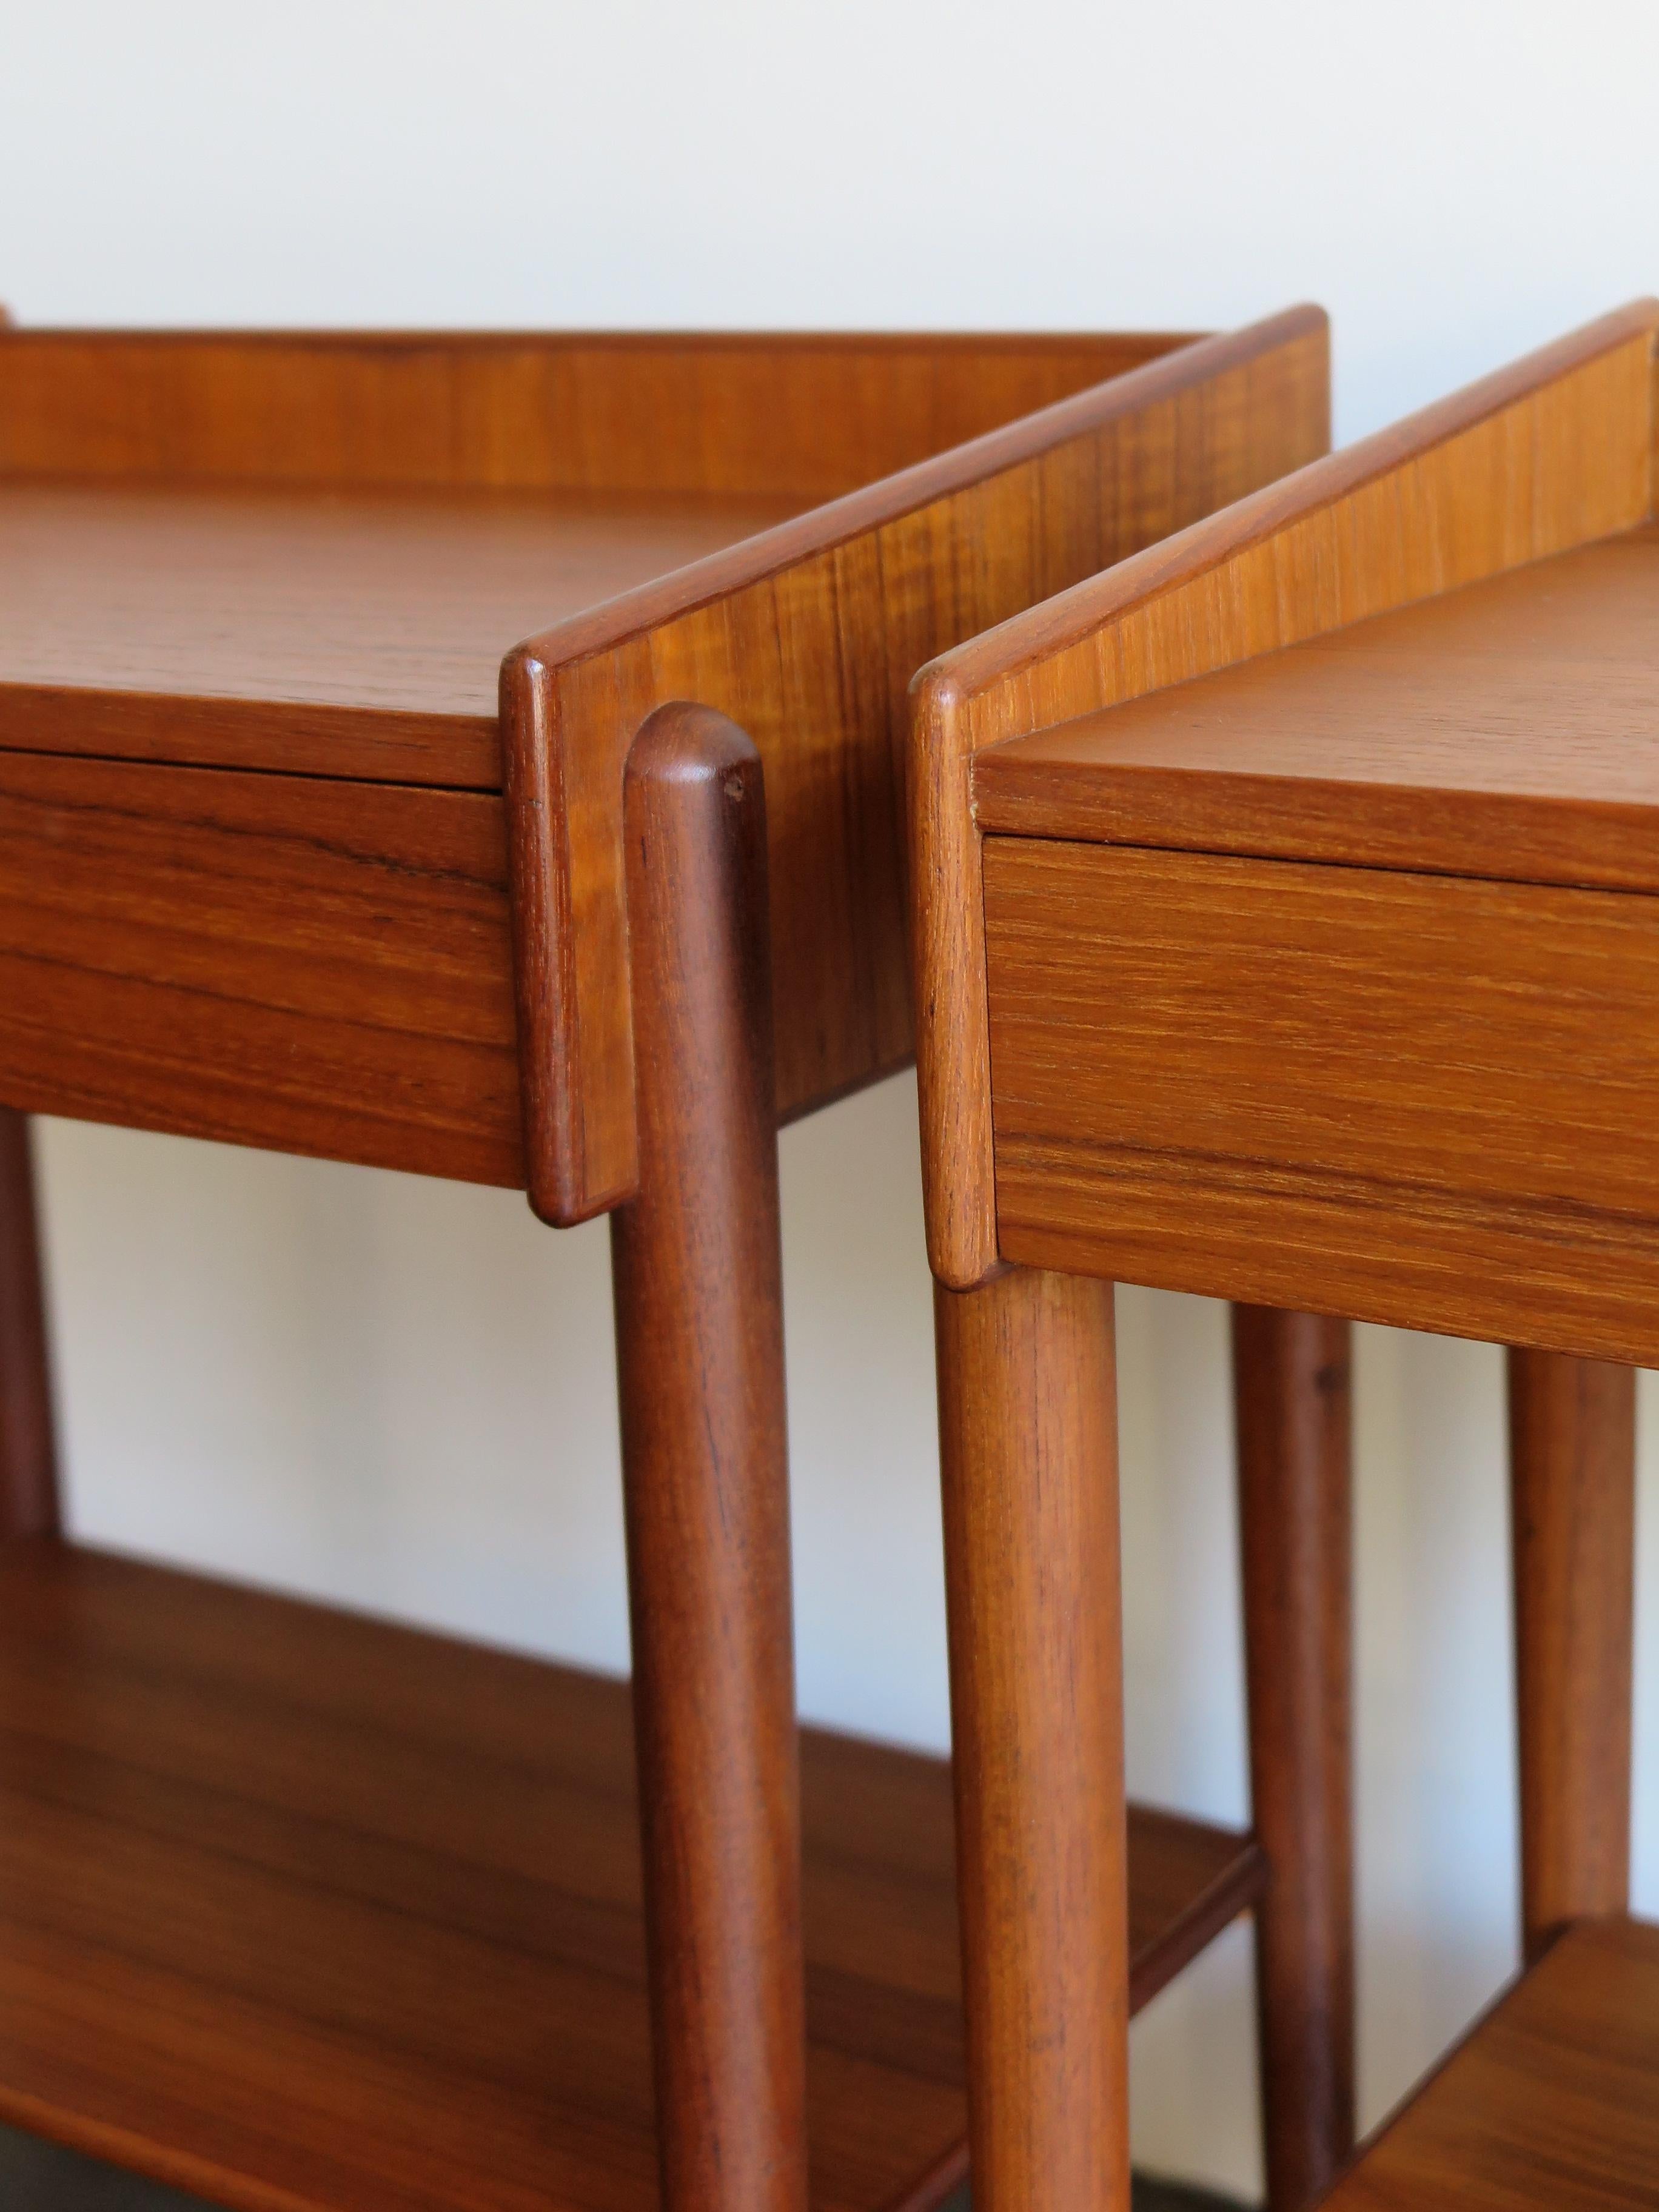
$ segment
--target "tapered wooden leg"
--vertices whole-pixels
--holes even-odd
[[[1531,1960],[1565,1923],[1578,1917],[1622,1911],[1629,1902],[1633,1674],[1635,1373],[1630,1367],[1516,1349],[1508,1353],[1524,1947]]]
[[[975,2212],[1128,2212],[1127,2053],[1128,1969],[1115,1372],[1111,1287],[1097,1282],[1018,1269],[970,1293],[935,1291]]]
[[[1321,2197],[1354,2144],[1354,1999],[1352,1811],[1352,1559],[1350,1330],[1344,1322],[1250,1307],[1235,1307],[1232,1323],[1254,1828],[1269,1862],[1269,1884],[1256,1913],[1258,2014],[1267,2197],[1271,2212],[1296,2212]]]
[[[56,1534],[60,1522],[47,1340],[28,1122],[25,1115],[0,1108],[0,1536]]]
[[[781,1275],[763,785],[758,755],[740,730],[708,709],[661,708],[636,738],[627,765],[624,805],[640,1136],[640,1194],[612,1218],[638,1749],[663,2197],[671,2212],[801,2212],[805,2202],[805,2027],[799,1905],[799,1817],[792,1648]]]

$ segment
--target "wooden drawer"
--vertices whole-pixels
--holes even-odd
[[[523,1178],[507,908],[504,810],[498,794],[0,752],[0,1097],[16,1106],[480,1182],[518,1185]]]
[[[1006,1259],[1230,1297],[1644,1362],[1659,1356],[1659,900],[1647,895],[996,836],[983,847],[998,1240]]]

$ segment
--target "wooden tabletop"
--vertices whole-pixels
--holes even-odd
[[[1659,526],[1650,525],[1186,684],[988,750],[975,764],[978,822],[987,831],[1593,886],[1659,890]]]
[[[520,637],[734,543],[797,511],[799,499],[704,494],[422,492],[43,483],[0,482],[0,745],[487,788],[501,781],[496,725],[499,664]]]

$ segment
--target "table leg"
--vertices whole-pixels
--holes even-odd
[[[935,1290],[975,2212],[1128,2212],[1127,1870],[1113,1304],[1109,1284],[1016,1269],[969,1293]]]
[[[640,1141],[640,1194],[611,1218],[637,1733],[663,2200],[670,2212],[803,2212],[806,2197],[799,1780],[793,1689],[780,1250],[763,796],[759,755],[736,726],[706,708],[671,705],[652,715],[627,761],[624,808]]]
[[[28,1119],[13,1109],[0,1109],[0,1535],[27,1536],[58,1534],[60,1522],[46,1328]]]
[[[1522,1838],[1523,1942],[1528,1960],[1535,1958],[1561,1926],[1575,1917],[1625,1911],[1629,1894],[1633,1685],[1635,1371],[1626,1366],[1511,1349],[1508,1366]]]
[[[1322,2196],[1354,2144],[1354,2006],[1352,1759],[1352,1542],[1350,1329],[1345,1322],[1238,1305],[1232,1316],[1250,1763],[1255,1829],[1269,1863],[1269,1886],[1256,1911],[1257,1991],[1267,2203],[1273,2212],[1297,2212]]]

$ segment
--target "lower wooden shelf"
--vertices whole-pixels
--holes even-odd
[[[0,1552],[0,2117],[246,2212],[650,2212],[656,2193],[628,1688],[604,1679],[78,1547],[31,1541]],[[934,2203],[966,2170],[949,1771],[945,1763],[810,1729],[803,1734],[813,2200],[818,2212],[884,2212]],[[1141,2003],[1258,1893],[1261,1861],[1247,1838],[1160,1814],[1135,1812],[1131,1842],[1135,2002]]]
[[[1326,2201],[1329,2212],[1632,2212],[1659,2207],[1659,1925],[1611,1917],[1575,1925],[1517,1982],[1381,2132]]]

